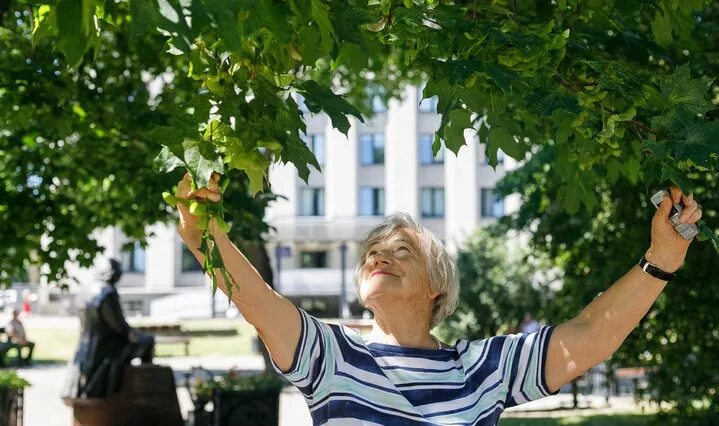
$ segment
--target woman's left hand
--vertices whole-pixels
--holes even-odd
[[[675,230],[669,220],[672,204],[682,202],[684,207],[679,219],[681,223],[695,224],[702,217],[702,212],[691,193],[687,196],[677,187],[672,186],[670,190],[671,198],[665,197],[652,221],[651,244],[646,254],[646,260],[667,272],[673,273],[681,267],[687,252],[688,248],[693,240],[686,240]]]

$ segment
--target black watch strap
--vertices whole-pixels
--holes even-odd
[[[639,265],[643,271],[654,277],[665,281],[669,281],[675,278],[675,273],[666,272],[654,265],[648,262],[644,255],[639,261]]]

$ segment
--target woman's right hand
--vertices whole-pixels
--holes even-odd
[[[200,201],[205,201],[218,202],[221,198],[219,191],[219,179],[220,175],[216,173],[212,174],[208,188],[200,188],[194,191],[192,189],[192,176],[187,172],[178,184],[175,196],[181,199],[194,199]],[[177,203],[180,219],[178,228],[178,232],[187,245],[192,249],[200,247],[202,236],[202,232],[198,227],[198,217],[189,212],[189,207],[183,203]]]

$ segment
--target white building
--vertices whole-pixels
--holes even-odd
[[[269,236],[267,246],[275,271],[275,288],[310,312],[334,316],[340,312],[341,283],[344,282],[347,305],[354,315],[360,313],[354,286],[354,273],[360,241],[387,214],[397,211],[406,212],[438,234],[453,253],[475,229],[516,208],[517,201],[498,199],[493,192],[496,182],[516,163],[510,158],[502,158],[496,171],[488,165],[482,148],[471,131],[467,131],[468,144],[462,147],[458,156],[442,150],[433,158],[431,146],[441,118],[436,112],[436,99],[428,99],[420,103],[420,90],[409,86],[402,101],[390,101],[388,108],[378,102],[374,105],[376,116],[364,124],[350,118],[352,125],[347,137],[333,128],[327,116],[306,114],[308,134],[307,140],[323,169],[323,173],[312,171],[307,185],[300,179],[294,166],[277,164],[270,169],[269,178],[273,192],[285,196],[267,208],[266,219],[278,231]],[[198,263],[182,243],[173,226],[161,224],[149,227],[148,234],[153,233],[144,249],[137,245],[129,251],[121,250],[127,240],[117,228],[106,229],[97,235],[106,255],[120,259],[125,272],[118,286],[126,313],[163,316],[206,316],[212,311],[209,287]],[[95,280],[92,271],[70,267],[70,274],[78,278],[86,293]],[[40,291],[39,307],[51,308],[53,300],[62,299],[55,290]],[[215,306],[218,312],[227,308],[226,298],[218,293]]]

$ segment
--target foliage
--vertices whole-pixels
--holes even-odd
[[[280,392],[283,386],[283,382],[273,373],[264,373],[245,376],[241,376],[237,370],[231,370],[223,375],[214,377],[208,380],[200,380],[195,383],[195,392],[199,400],[209,401],[215,393],[219,391],[226,392],[248,392],[253,393]]]
[[[12,370],[0,370],[0,389],[5,390],[12,389],[10,390],[18,389],[22,389],[26,387],[30,386],[30,383],[26,380],[18,375],[16,371]]]
[[[596,167],[611,166],[613,179],[622,176],[634,181],[643,178],[642,166],[651,165],[664,178],[688,188],[681,178],[688,171],[706,168],[719,151],[715,138],[719,128],[711,115],[716,107],[707,99],[713,82],[702,68],[694,79],[687,60],[703,60],[700,55],[714,44],[716,4],[707,0],[626,2],[589,0],[460,2],[445,0],[312,0],[237,2],[193,2],[185,5],[178,0],[163,0],[158,3],[130,2],[129,14],[114,2],[66,0],[55,5],[38,7],[37,39],[51,37],[72,64],[82,63],[83,53],[102,44],[99,34],[119,21],[130,20],[133,33],[153,33],[157,27],[168,39],[170,54],[180,55],[189,65],[189,75],[206,89],[196,100],[194,120],[154,135],[180,159],[189,139],[205,147],[202,162],[187,165],[200,186],[205,185],[211,171],[228,167],[246,171],[252,190],[258,191],[271,161],[293,162],[306,180],[309,165],[320,168],[299,134],[306,128],[291,91],[302,93],[311,112],[325,111],[339,130],[348,131],[347,114],[362,119],[360,112],[332,89],[365,85],[363,79],[384,87],[386,96],[396,94],[402,83],[425,75],[429,80],[423,95],[438,96],[442,120],[434,148],[439,149],[441,137],[454,153],[465,143],[463,130],[474,127],[484,140],[493,165],[499,148],[517,160],[552,137],[560,150],[562,186],[558,201],[570,212],[577,212],[581,203],[591,211],[599,201],[591,189],[605,177],[597,175]],[[81,36],[61,29],[82,27]],[[272,153],[270,157],[260,155],[260,147]]]
[[[655,188],[624,178],[605,182],[595,189],[600,206],[593,213],[585,210],[572,214],[560,209],[553,203],[562,191],[563,182],[556,169],[557,145],[548,145],[521,168],[507,175],[499,188],[506,193],[519,193],[522,198],[521,208],[514,216],[503,219],[504,225],[530,233],[532,251],[549,256],[562,272],[561,279],[563,286],[546,312],[555,324],[574,316],[599,293],[633,267],[649,246],[651,218],[656,210],[648,200]],[[649,367],[651,373],[649,395],[659,401],[671,401],[682,416],[710,406],[719,406],[717,394],[719,383],[716,358],[719,315],[714,307],[719,303],[719,296],[710,283],[717,281],[708,265],[715,261],[716,254],[710,246],[695,243],[691,246],[684,265],[645,318],[611,360],[622,365]],[[719,210],[719,181],[712,171],[698,171],[685,176],[709,221],[715,221]],[[717,167],[715,158],[709,169]]]
[[[457,259],[457,266],[461,289],[460,300],[457,310],[442,325],[441,334],[450,340],[462,337],[470,339],[481,339],[504,333],[516,332],[517,325],[528,311],[535,316],[545,310],[552,294],[548,286],[549,279],[537,272],[548,270],[546,262],[529,254],[527,250],[507,239],[505,235],[498,233],[498,229],[486,228],[477,231],[459,253]]]
[[[0,233],[0,282],[7,284],[31,265],[45,265],[43,272],[50,282],[66,282],[65,262],[70,259],[88,267],[101,249],[92,232],[98,229],[118,225],[132,240],[144,240],[147,225],[173,217],[158,195],[178,180],[180,175],[159,173],[153,170],[153,159],[160,151],[161,145],[141,135],[159,126],[167,126],[175,120],[188,120],[181,106],[190,104],[199,90],[185,72],[168,73],[167,70],[183,71],[183,65],[173,56],[155,54],[165,46],[162,35],[132,33],[126,23],[115,22],[116,31],[102,33],[103,41],[94,50],[94,61],[69,72],[66,60],[49,46],[32,42],[31,8],[16,5],[0,16],[0,45],[12,47],[0,49]],[[239,223],[234,238],[255,240],[268,228],[261,220],[265,205],[273,198],[270,194],[254,198],[246,195],[248,182],[246,175],[228,174],[234,198],[224,206]],[[151,93],[147,85],[156,86]]]

